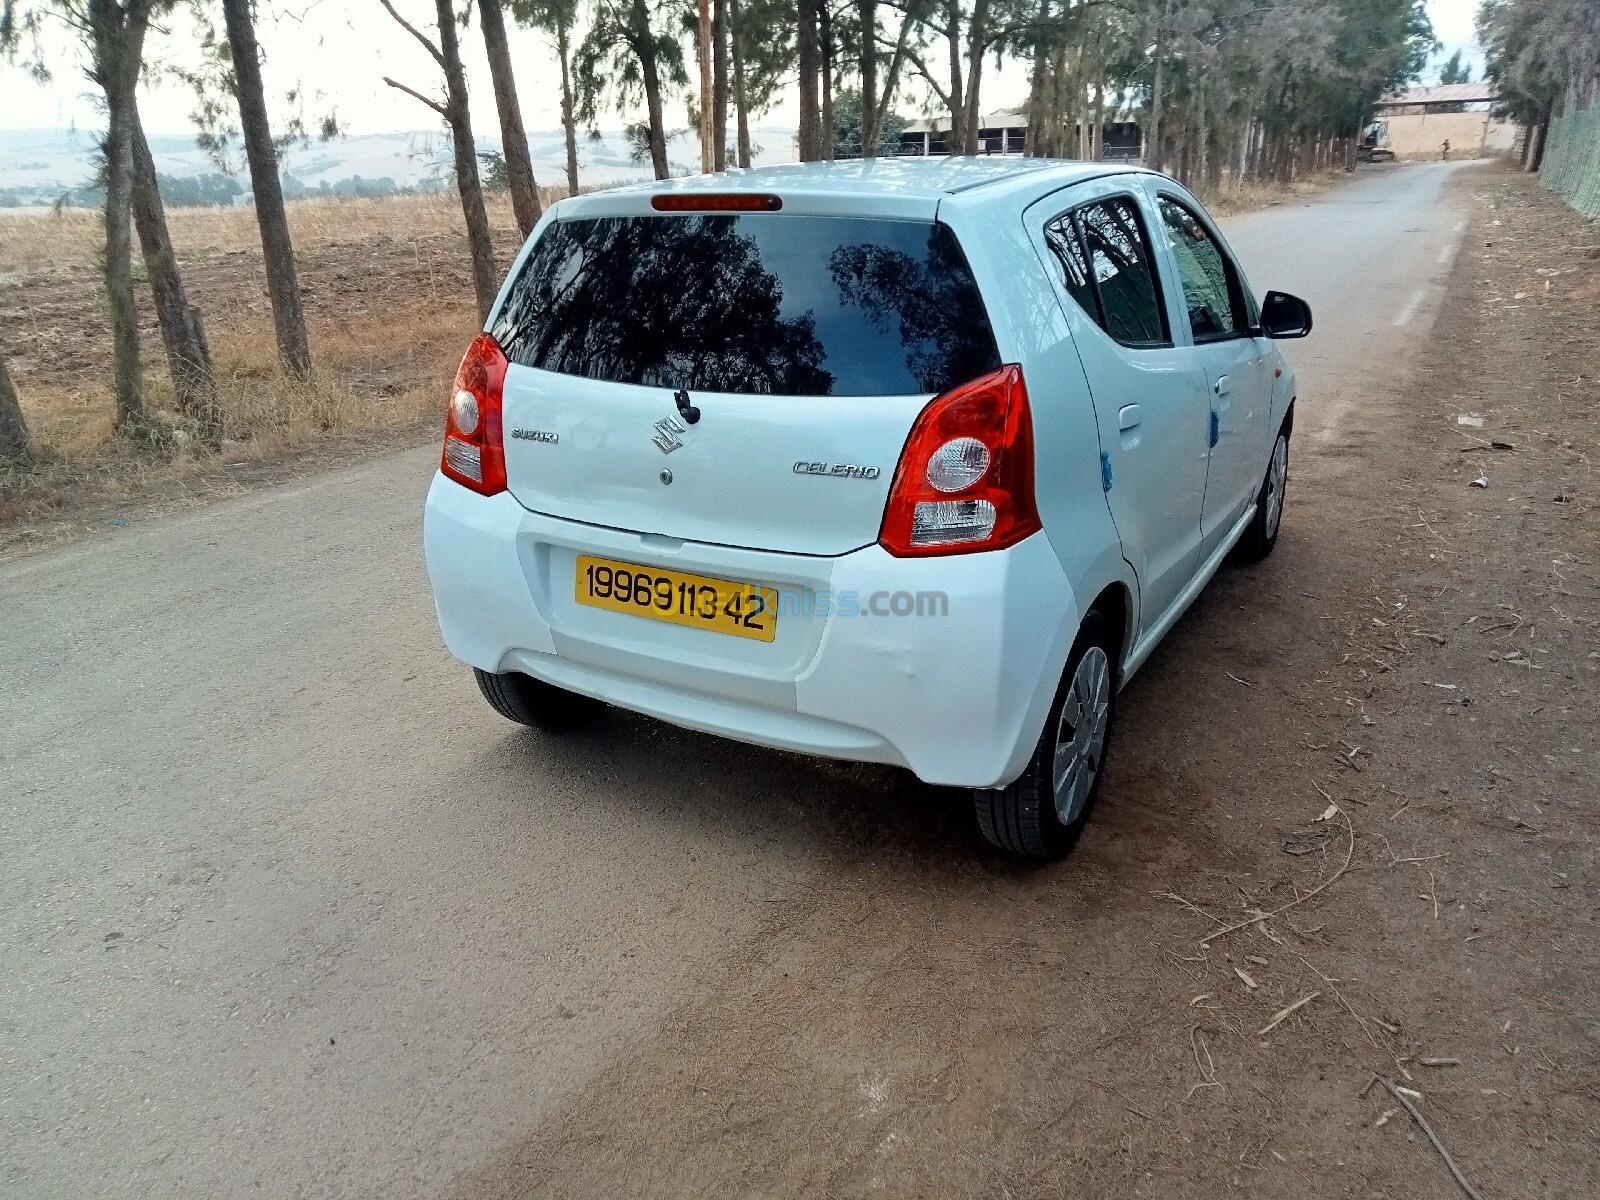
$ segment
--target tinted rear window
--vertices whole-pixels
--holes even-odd
[[[938,223],[758,213],[647,217],[614,217],[558,222],[546,227],[520,270],[491,330],[514,363],[611,382],[718,392],[797,395],[905,395],[940,391],[999,367],[996,346],[976,283],[952,231]]]

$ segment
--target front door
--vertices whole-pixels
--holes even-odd
[[[1199,205],[1164,181],[1153,181],[1161,247],[1169,264],[1166,275],[1177,287],[1172,299],[1193,343],[1195,360],[1205,373],[1209,404],[1207,438],[1211,451],[1201,522],[1203,558],[1211,555],[1256,496],[1265,471],[1270,440],[1272,373],[1268,343],[1258,333],[1255,307],[1241,272],[1217,233],[1201,215]]]

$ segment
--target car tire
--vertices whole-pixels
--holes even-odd
[[[1044,861],[1060,858],[1072,849],[1086,825],[1100,789],[1114,721],[1122,631],[1100,611],[1089,612],[1075,642],[1039,740],[1021,775],[1006,788],[978,790],[973,798],[980,831],[990,843],[1013,854]],[[1061,770],[1072,772],[1072,761],[1092,771],[1086,786],[1075,787],[1062,794]],[[1072,746],[1072,757],[1064,768],[1060,760],[1065,747]]]
[[[1267,468],[1255,500],[1255,515],[1236,547],[1237,558],[1244,561],[1258,561],[1270,554],[1275,547],[1280,531],[1288,473],[1290,428],[1286,423],[1277,434]]]
[[[559,732],[575,728],[592,720],[601,714],[606,706],[602,701],[562,689],[520,673],[491,673],[474,668],[475,677],[483,696],[494,710],[508,720],[548,732]]]

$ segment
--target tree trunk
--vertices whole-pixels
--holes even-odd
[[[104,148],[106,182],[104,271],[108,306],[112,325],[117,428],[125,433],[142,434],[149,428],[143,398],[138,325],[131,273],[131,206],[134,99],[148,14],[143,6],[125,16],[115,6],[94,10],[94,72],[105,93],[109,127]]]
[[[578,195],[578,162],[576,128],[577,123],[574,113],[574,101],[570,73],[570,29],[566,24],[557,28],[557,45],[560,62],[562,95],[561,106],[561,118],[565,136],[566,154],[566,170],[569,195]]]
[[[950,87],[948,98],[951,125],[950,134],[946,144],[948,152],[952,154],[970,153],[967,147],[967,113],[965,101],[965,82],[962,68],[961,49],[961,25],[962,15],[961,0],[948,0],[945,9],[947,50]]]
[[[749,125],[749,116],[744,74],[743,35],[739,13],[738,0],[727,0],[733,75],[732,84],[737,126],[737,150],[738,166],[745,168],[750,167],[752,152]]]
[[[302,379],[310,374],[311,360],[290,236],[264,94],[259,55],[249,0],[222,0],[233,65],[242,135],[248,162],[280,359],[288,373]]]
[[[1078,46],[1078,69],[1075,73],[1077,84],[1071,94],[1077,141],[1077,158],[1081,161],[1089,161],[1091,149],[1091,121],[1090,96],[1087,84],[1089,57],[1090,31],[1086,20]]]
[[[472,262],[474,287],[480,318],[486,319],[498,290],[497,273],[489,224],[485,208],[471,123],[469,100],[452,0],[436,0],[440,52],[443,59],[447,88],[446,113],[452,135],[457,185],[461,200]]]
[[[0,349],[0,462],[19,462],[27,459],[30,454],[30,438],[16,389],[10,375],[4,351]]]
[[[659,180],[667,178],[670,173],[666,150],[662,93],[656,60],[653,55],[641,56],[641,68],[643,87],[646,99],[649,144],[654,177]]]
[[[721,172],[727,169],[727,123],[729,92],[728,0],[713,0],[712,34],[713,46],[713,93],[714,171]]]
[[[1075,86],[1075,74],[1068,71],[1067,61],[1069,46],[1064,36],[1058,40],[1054,49],[1051,73],[1047,81],[1045,96],[1045,156],[1050,157],[1065,157],[1067,146],[1067,132],[1065,120],[1067,109],[1067,100]]]
[[[1107,73],[1106,54],[1103,34],[1096,37],[1095,78],[1091,115],[1092,127],[1092,158],[1096,161],[1104,161],[1105,100],[1107,85]]]
[[[990,0],[975,0],[968,31],[968,72],[965,94],[966,115],[965,150],[966,154],[978,154],[982,148],[980,144],[982,121],[980,106],[981,82]]]
[[[835,157],[835,137],[832,107],[834,68],[834,44],[831,8],[828,0],[820,0],[818,12],[821,68],[821,108],[820,117],[823,134],[821,149],[823,161],[832,161]]]
[[[877,73],[878,57],[876,43],[877,21],[876,0],[858,0],[858,10],[861,33],[860,79],[861,83],[861,158],[868,159],[877,157],[879,136]]]
[[[1162,15],[1156,31],[1154,49],[1154,72],[1149,116],[1146,134],[1147,147],[1144,157],[1146,165],[1155,170],[1161,170],[1163,162],[1162,138],[1163,134],[1162,128],[1166,59],[1166,43],[1171,13],[1172,0],[1163,0]]]
[[[908,9],[903,15],[898,37],[881,84],[874,120],[874,127],[881,143],[883,129],[896,92],[901,71],[906,58],[914,23],[915,9]]]
[[[715,160],[713,126],[714,96],[712,39],[713,27],[711,0],[697,0],[697,28],[695,42],[699,72],[699,94],[698,98],[699,136],[702,174],[713,173]]]
[[[515,79],[500,0],[478,0],[480,19],[494,89],[502,139],[503,155],[514,212],[521,233],[525,239],[540,218],[542,210],[516,89]]]
[[[135,108],[132,136],[132,210],[162,335],[178,409],[196,423],[201,437],[210,445],[220,444],[221,422],[212,363],[197,311],[189,302],[172,246],[152,157]]]
[[[1531,173],[1540,171],[1544,155],[1549,128],[1551,123],[1553,105],[1546,103],[1541,110],[1536,122],[1526,135],[1528,139],[1527,171]]]
[[[819,54],[817,22],[818,0],[798,0],[797,44],[799,107],[798,148],[801,161],[818,161],[821,156],[822,136],[818,89]]]
[[[1040,0],[1037,21],[1037,38],[1033,51],[1027,112],[1028,123],[1025,138],[1025,154],[1040,158],[1047,153],[1046,141],[1045,114],[1048,70],[1049,66],[1049,39],[1046,32],[1050,25],[1053,0]]]

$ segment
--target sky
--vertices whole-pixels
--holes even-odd
[[[306,92],[301,108],[309,123],[331,109],[347,133],[359,134],[436,128],[439,118],[417,101],[381,83],[386,74],[427,94],[438,95],[443,89],[436,66],[423,49],[372,0],[260,0],[259,37],[265,56],[263,70],[269,92],[275,97],[302,85]],[[95,129],[103,122],[84,76],[82,55],[70,35],[57,25],[46,32],[44,51],[54,77],[40,86],[14,66],[0,63],[0,128]],[[188,133],[194,100],[186,85],[171,77],[170,68],[194,65],[196,33],[185,5],[147,40],[147,58],[158,74],[141,92],[140,107],[147,132]],[[552,47],[541,34],[514,28],[510,37],[525,125],[530,131],[559,128],[559,76]],[[1456,49],[1464,49],[1477,77],[1483,66],[1473,33],[1477,0],[1428,0],[1427,8],[1442,50],[1435,55],[1422,81],[1437,82],[1438,66]],[[499,130],[480,33],[475,26],[464,33],[463,44],[475,129]],[[1020,106],[1027,89],[1024,66],[1009,62],[998,72],[986,67],[984,86],[985,110]],[[792,127],[796,122],[796,103],[792,87],[759,123]],[[430,31],[432,6],[421,0],[395,0],[396,8],[416,25]],[[919,115],[924,100],[919,88],[904,92],[897,107],[907,116]],[[680,98],[668,108],[668,123],[688,124]],[[600,122],[613,129],[639,113],[611,113]],[[287,105],[275,99],[276,118],[286,115]]]

